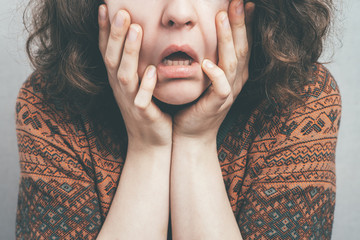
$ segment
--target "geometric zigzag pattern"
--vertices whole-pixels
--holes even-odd
[[[331,229],[334,213],[335,193],[330,190],[316,187],[308,187],[303,189],[300,185],[284,191],[277,196],[279,189],[273,187],[267,188],[263,186],[258,189],[251,189],[248,194],[249,196],[243,204],[244,206],[237,220],[243,224],[240,225],[243,236],[251,236],[251,239],[331,239]]]
[[[22,177],[20,186],[17,219],[18,224],[17,231],[17,235],[25,239],[89,239],[89,236],[97,233],[101,228],[101,219],[98,200],[92,197],[96,195],[92,186],[85,187],[76,183],[69,184],[65,183],[60,183],[55,180],[48,182],[39,179],[35,182],[32,178]],[[71,197],[68,196],[71,192]]]
[[[341,99],[336,83],[326,68],[316,63],[313,69],[313,79],[303,88],[302,95],[306,105],[271,116],[266,114],[268,107],[264,102],[255,107],[251,113],[236,113],[232,126],[226,126],[227,131],[218,143],[218,156],[228,197],[241,232],[244,239],[330,239],[334,214],[336,185],[335,166],[335,149],[341,114]],[[86,115],[75,119],[68,114],[60,104],[45,102],[42,90],[45,83],[41,75],[33,74],[25,83],[19,93],[16,106],[16,122],[21,173],[16,224],[16,239],[95,239],[105,219],[115,193],[124,163],[126,139],[114,138],[104,129],[103,136],[108,144],[104,147],[99,143],[93,122]]]

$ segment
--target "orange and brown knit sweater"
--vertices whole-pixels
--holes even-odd
[[[283,114],[266,115],[265,104],[261,103],[246,115],[234,112],[225,120],[218,134],[218,157],[230,203],[244,239],[330,239],[334,215],[335,197],[335,150],[341,112],[341,100],[336,82],[325,67],[316,64],[312,80],[303,90],[302,95],[306,104]],[[115,139],[108,139],[109,144],[105,147],[99,144],[96,132],[91,121],[85,116],[75,121],[61,108],[44,100],[41,88],[41,78],[34,75],[22,87],[18,96],[16,108],[16,122],[21,171],[21,177],[18,200],[16,235],[18,239],[95,239],[105,219],[118,184],[124,162],[124,154]]]

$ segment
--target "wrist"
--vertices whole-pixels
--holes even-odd
[[[141,161],[141,162],[146,159],[149,160],[164,162],[170,162],[171,160],[171,151],[172,147],[171,142],[169,144],[157,145],[148,144],[141,141],[137,141],[133,140],[129,141],[127,151],[127,160],[130,156],[131,159],[137,159]]]
[[[129,134],[128,132],[128,150],[131,149],[135,149],[137,150],[142,149],[146,150],[151,149],[163,149],[170,148],[171,150],[172,142],[172,134],[167,135],[169,136],[164,136],[165,134],[161,137],[153,136],[147,136],[143,134],[133,135],[135,134]]]
[[[181,145],[185,145],[197,147],[206,147],[213,146],[213,144],[216,148],[216,133],[209,132],[200,134],[187,134],[176,132],[175,129],[172,138],[173,146],[176,145],[176,146]]]
[[[201,137],[198,136],[196,137],[180,135],[173,135],[172,153],[173,157],[175,155],[181,155],[183,159],[184,158],[189,159],[193,159],[191,158],[197,159],[202,155],[204,155],[204,153],[209,153],[216,152],[216,138],[206,137],[205,136]]]
[[[131,141],[129,138],[128,145],[128,152],[131,151],[144,152],[153,151],[151,152],[162,151],[171,150],[172,146],[172,144],[170,140],[168,143],[160,143],[162,144],[147,142],[139,141],[132,139]]]

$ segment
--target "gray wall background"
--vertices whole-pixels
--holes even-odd
[[[338,43],[331,48],[327,50],[327,56],[331,55],[332,49],[335,53],[330,64],[326,65],[330,70],[339,84],[342,95],[343,105],[342,120],[337,149],[337,197],[333,235],[333,239],[337,240],[348,239],[358,239],[358,229],[360,225],[360,158],[359,154],[360,144],[359,136],[360,132],[360,108],[359,104],[360,88],[360,68],[359,64],[360,48],[360,0],[337,0],[343,3],[338,6],[342,13],[338,15],[337,30],[336,35],[342,40],[342,46]],[[31,72],[24,50],[24,31],[22,25],[22,14],[23,6],[28,0],[18,0],[12,1],[0,0],[0,87],[0,207],[0,240],[15,239],[15,218],[19,177],[19,169],[15,128],[15,102],[18,91],[22,83]]]

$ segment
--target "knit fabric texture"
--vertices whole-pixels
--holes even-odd
[[[244,239],[330,239],[334,215],[335,199],[335,151],[341,113],[341,100],[337,84],[326,68],[319,64],[314,64],[312,81],[302,89],[302,96],[306,104],[283,113],[272,115],[267,113],[264,102],[260,103],[248,115],[235,111],[231,111],[221,127],[218,136],[218,157],[228,197],[242,235]],[[16,223],[16,239],[95,239],[100,230],[108,212],[117,187],[124,163],[123,143],[109,137],[107,146],[99,144],[93,122],[84,116],[80,119],[75,120],[61,107],[45,101],[42,92],[42,78],[34,73],[24,84],[19,93],[16,106],[16,125],[21,172]]]

